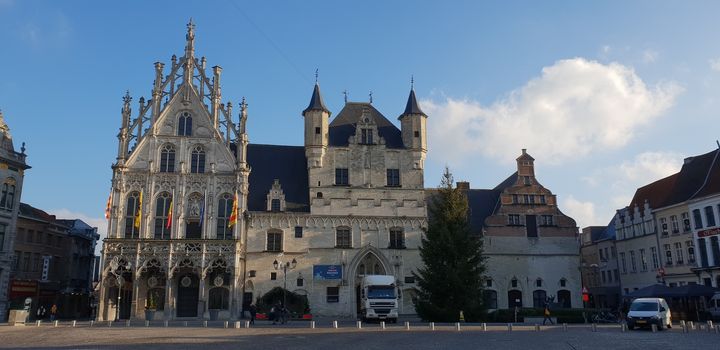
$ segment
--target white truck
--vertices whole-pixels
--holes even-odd
[[[360,293],[361,297],[360,307],[361,317],[363,321],[374,320],[396,323],[398,318],[398,307],[399,297],[396,290],[395,277],[390,275],[365,275],[362,280],[361,289]]]

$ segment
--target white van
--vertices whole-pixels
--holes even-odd
[[[638,298],[633,301],[628,312],[626,320],[628,329],[632,330],[636,327],[649,327],[653,324],[657,325],[658,329],[671,328],[671,313],[667,303],[663,298]]]

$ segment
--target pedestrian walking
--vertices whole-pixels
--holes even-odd
[[[254,324],[255,322],[257,312],[257,308],[255,304],[251,304],[249,307],[250,319],[250,324]]]
[[[554,322],[552,320],[550,310],[549,303],[546,303],[544,309],[544,316],[543,325],[545,325],[547,320],[548,322],[549,320],[550,324],[554,324]]]
[[[45,318],[46,312],[47,312],[45,307],[43,306],[45,305],[40,305],[37,310],[36,312],[37,320],[41,320]]]
[[[53,304],[50,310],[50,315],[51,321],[55,321],[57,314],[58,308],[56,304]]]

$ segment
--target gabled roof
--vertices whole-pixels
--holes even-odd
[[[701,198],[709,195],[714,194],[720,193],[720,149],[709,153],[714,155],[713,161],[710,166],[706,177],[707,181],[703,180],[704,186],[698,191],[694,194],[693,198]],[[709,156],[706,158],[710,158]]]
[[[404,113],[397,119],[401,119],[405,115],[426,115],[420,108],[416,99],[414,89],[411,89],[406,106]]]
[[[278,179],[285,197],[286,205],[286,211],[309,212],[309,194],[307,164],[304,146],[288,146],[248,144],[247,149],[247,159],[251,169],[249,180],[248,211],[267,211],[266,205],[267,195],[273,184],[275,179]]]
[[[649,201],[650,208],[658,208],[663,207],[676,184],[679,173],[677,173],[644,186],[637,189],[629,207],[631,209],[630,214],[634,210],[633,208],[637,205],[641,212],[643,211],[645,201]]]
[[[373,119],[378,129],[379,136],[384,138],[386,147],[391,148],[404,148],[401,131],[370,104],[371,103],[358,102],[348,102],[329,125],[329,146],[343,147],[348,146],[348,141],[349,137],[355,134],[356,125],[363,114],[363,110],[366,110]]]
[[[46,212],[42,210],[25,203],[20,203],[19,215],[32,219],[40,221],[44,221],[50,223],[55,222],[57,218],[53,215],[51,215]]]
[[[329,113],[331,112],[326,108],[324,103],[320,92],[319,85],[316,83],[314,87],[313,93],[308,107],[304,110],[302,114],[305,115],[308,111],[317,110],[323,111]]]

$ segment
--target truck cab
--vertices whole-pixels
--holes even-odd
[[[365,275],[362,280],[361,287],[361,305],[360,309],[361,317],[363,321],[375,320],[396,323],[398,316],[398,300],[399,298],[395,282],[395,277],[390,275]]]

